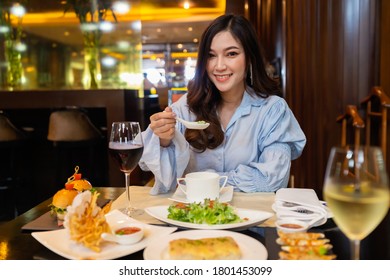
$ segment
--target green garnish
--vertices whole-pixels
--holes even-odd
[[[206,122],[202,120],[201,121],[197,121],[198,124],[206,124]]]
[[[216,200],[205,199],[204,203],[179,204],[169,206],[168,211],[168,218],[179,221],[192,223],[199,224],[207,224],[212,225],[221,224],[225,224],[241,222],[243,220],[234,212],[234,208],[229,205],[225,203],[221,203]]]
[[[328,248],[322,247],[319,249],[319,255],[326,255],[328,250],[326,249]]]

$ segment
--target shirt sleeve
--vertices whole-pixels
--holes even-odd
[[[264,120],[257,139],[259,156],[258,161],[250,163],[246,165],[241,164],[234,170],[227,172],[229,178],[228,183],[234,186],[236,191],[251,192],[268,192],[275,191],[281,188],[287,187],[289,179],[291,164],[291,160],[299,157],[306,143],[306,138],[293,114],[284,99],[280,99],[272,105],[265,115],[266,116]]]
[[[141,159],[139,163],[140,168],[145,171],[151,171],[155,177],[155,182],[153,188],[151,189],[150,194],[155,195],[161,193],[166,193],[172,190],[176,187],[176,178],[181,177],[183,174],[189,160],[189,145],[182,134],[176,131],[174,137],[170,146],[161,148],[159,139],[149,127],[143,132],[144,147],[144,151]]]
[[[252,162],[247,165],[240,164],[235,170],[227,172],[228,180],[228,184],[234,186],[235,191],[250,192],[273,192],[279,189],[287,186],[289,178],[291,164],[290,149],[288,145],[286,144],[275,143],[267,148],[261,155],[258,162]]]

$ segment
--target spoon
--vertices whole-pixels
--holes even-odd
[[[176,117],[176,120],[180,122],[186,127],[190,129],[198,129],[203,130],[201,129],[205,129],[211,124],[202,121],[200,122],[192,122],[184,120],[178,117]]]

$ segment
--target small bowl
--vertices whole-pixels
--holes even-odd
[[[103,233],[101,236],[104,240],[112,242],[115,242],[122,245],[129,245],[134,244],[138,242],[143,238],[144,234],[144,229],[142,225],[138,224],[126,224],[120,223],[122,224],[116,224],[115,226],[111,227],[111,233]]]
[[[285,233],[305,232],[308,230],[309,226],[310,225],[306,222],[300,220],[292,219],[280,219],[275,222],[278,231],[281,231]]]

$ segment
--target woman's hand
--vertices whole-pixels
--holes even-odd
[[[160,145],[164,147],[169,146],[170,143],[173,138],[175,133],[176,115],[169,106],[163,112],[161,112],[154,114],[150,117],[150,127],[155,135],[159,137],[160,139]]]

